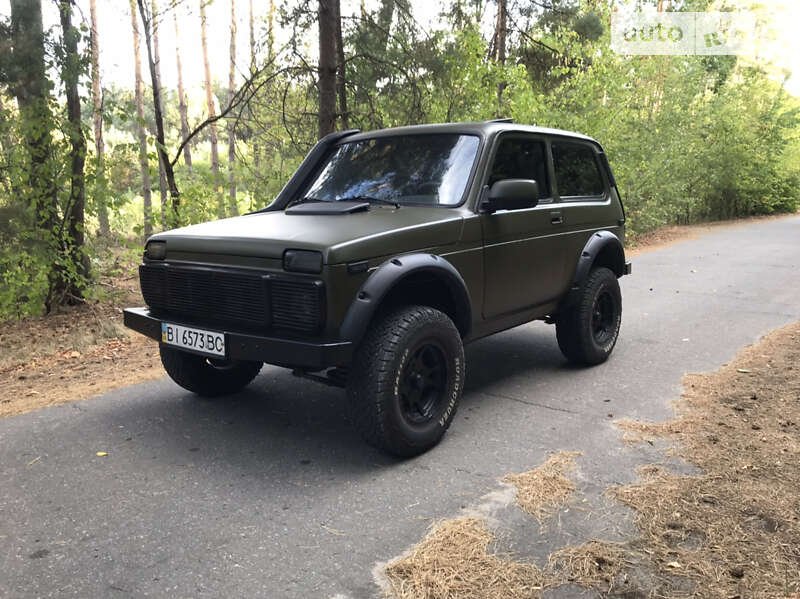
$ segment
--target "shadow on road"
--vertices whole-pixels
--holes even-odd
[[[168,463],[189,463],[200,468],[223,465],[239,470],[243,475],[284,471],[288,479],[303,478],[303,471],[328,472],[337,476],[367,474],[397,465],[412,466],[416,460],[404,461],[386,456],[366,445],[350,425],[347,417],[345,392],[292,376],[288,370],[266,367],[260,376],[244,391],[233,396],[215,399],[203,399],[181,389],[166,379],[158,383],[133,387],[113,403],[99,402],[93,416],[102,420],[97,425],[126,434],[123,445],[133,443],[141,453],[155,453],[151,458]],[[499,400],[484,393],[488,390],[501,391],[510,380],[551,378],[569,374],[569,370],[556,345],[551,327],[527,326],[476,342],[467,348],[467,382],[462,405],[472,409]],[[453,424],[480,430],[480,416]]]

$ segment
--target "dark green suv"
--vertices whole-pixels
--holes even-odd
[[[464,343],[537,319],[555,323],[559,347],[570,361],[589,365],[605,361],[617,341],[621,319],[619,277],[631,272],[623,251],[625,216],[612,172],[600,143],[584,135],[499,121],[405,127],[365,133],[350,131],[331,134],[317,144],[269,208],[243,216],[191,226],[154,235],[147,242],[139,275],[146,308],[125,309],[125,325],[159,341],[162,363],[173,381],[196,394],[214,396],[237,392],[255,378],[264,362],[289,368],[299,375],[346,388],[352,422],[368,442],[395,455],[412,456],[435,446],[452,421],[465,383]]]

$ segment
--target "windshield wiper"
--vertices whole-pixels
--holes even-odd
[[[393,206],[398,209],[402,206],[400,203],[396,201],[364,195],[356,195],[354,196],[342,197],[337,201],[366,201],[364,202]]]

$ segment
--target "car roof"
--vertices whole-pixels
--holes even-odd
[[[343,138],[341,142],[357,141],[374,138],[415,134],[467,134],[483,136],[500,132],[515,132],[540,134],[573,138],[592,142],[599,145],[596,140],[580,133],[557,129],[527,125],[513,123],[505,120],[496,120],[494,121],[451,123],[429,124],[397,127],[363,132],[358,132]]]

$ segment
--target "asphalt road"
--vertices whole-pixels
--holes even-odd
[[[609,363],[590,369],[571,369],[558,351],[553,328],[537,322],[478,342],[467,348],[467,386],[458,416],[441,446],[410,462],[390,459],[365,446],[348,426],[343,406],[343,392],[294,378],[286,371],[266,366],[250,390],[224,401],[198,400],[166,379],[122,389],[90,400],[0,420],[0,597],[370,597],[378,594],[372,571],[376,563],[396,556],[422,537],[431,519],[456,515],[498,487],[499,476],[536,467],[554,450],[582,450],[578,474],[582,508],[563,512],[545,534],[512,507],[495,506],[494,512],[506,546],[527,558],[542,560],[552,548],[596,536],[613,540],[631,533],[630,514],[599,496],[605,486],[634,479],[634,467],[643,461],[665,459],[654,449],[626,448],[611,421],[623,417],[662,419],[672,414],[666,403],[679,395],[681,378],[686,372],[716,369],[767,331],[800,318],[800,218],[793,217],[726,229],[634,258],[634,275],[623,279],[624,312],[621,338]]]

